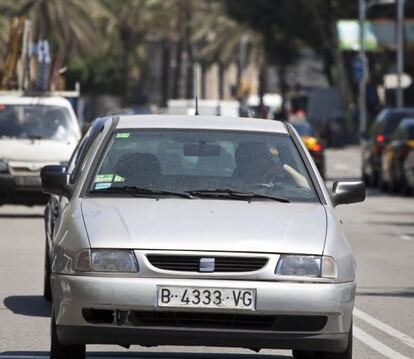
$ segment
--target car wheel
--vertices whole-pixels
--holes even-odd
[[[316,359],[315,356],[314,352],[311,352],[299,350],[294,350],[293,349],[292,354],[295,359]]]
[[[50,264],[47,241],[45,247],[44,273],[44,278],[43,291],[43,295],[44,299],[50,302],[52,299],[51,293],[50,276]]]
[[[353,336],[352,323],[351,325],[351,329],[348,336],[348,344],[346,349],[345,352],[341,353],[321,352],[316,352],[316,358],[319,359],[352,359],[353,343]]]
[[[50,359],[85,359],[85,353],[86,349],[85,345],[65,345],[60,343],[57,336],[55,318],[52,309],[51,328],[51,340]]]

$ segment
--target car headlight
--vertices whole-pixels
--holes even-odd
[[[8,167],[9,169],[8,165],[7,161],[6,161],[2,159],[0,159],[0,174],[1,172],[5,173],[3,172],[8,172]]]
[[[317,278],[317,277],[333,279],[337,277],[337,273],[335,261],[332,257],[324,256],[302,255],[281,255],[278,262],[275,272],[276,275],[283,276],[306,277],[310,277]]]
[[[79,252],[77,258],[75,271],[88,272],[120,272],[129,273],[138,272],[139,268],[133,251],[129,250],[96,249],[91,250],[87,249]]]

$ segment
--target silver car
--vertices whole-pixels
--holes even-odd
[[[190,116],[118,116],[96,120],[75,151],[68,166],[46,166],[41,172],[43,192],[53,194],[46,210],[45,296],[53,301],[51,325],[51,358],[85,358],[85,344],[222,346],[228,347],[292,349],[296,359],[316,354],[317,358],[352,358],[352,315],[355,293],[355,260],[334,210],[335,205],[364,201],[365,188],[362,182],[335,182],[332,191],[328,191],[309,153],[290,124],[276,121],[237,118]]]

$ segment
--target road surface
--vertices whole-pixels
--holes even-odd
[[[354,249],[357,261],[358,285],[354,323],[354,359],[414,359],[414,199],[382,194],[377,191],[369,191],[368,200],[362,204],[338,207],[338,212],[344,224],[347,235]],[[50,307],[41,297],[42,285],[44,245],[42,214],[43,209],[39,207],[34,208],[11,206],[2,206],[0,213],[0,359],[37,358],[48,358]],[[263,350],[258,355],[248,350],[235,349],[179,347],[143,348],[135,345],[128,350],[119,347],[87,346],[88,357],[113,358],[162,359],[287,359],[292,357],[290,351],[279,351]],[[359,153],[357,148],[328,151],[328,178],[333,179],[342,177],[355,178],[359,176]]]

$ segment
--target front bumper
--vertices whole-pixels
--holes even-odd
[[[351,323],[355,291],[355,283],[332,284],[322,283],[265,282],[255,281],[145,278],[128,278],[52,275],[53,304],[59,340],[63,343],[106,344],[175,345],[191,345],[262,348],[296,349],[309,350],[344,351],[346,347]],[[327,320],[322,329],[315,331],[295,331],[273,330],[202,327],[195,324],[177,327],[173,325],[136,325],[116,320],[112,323],[92,323],[86,320],[83,314],[83,309],[110,310],[124,312],[135,311],[153,313],[179,311],[175,309],[162,309],[156,307],[156,285],[240,288],[256,288],[257,293],[256,310],[250,315],[301,316],[326,316]],[[204,313],[223,313],[216,310],[203,310]],[[188,313],[202,310],[180,310]]]

